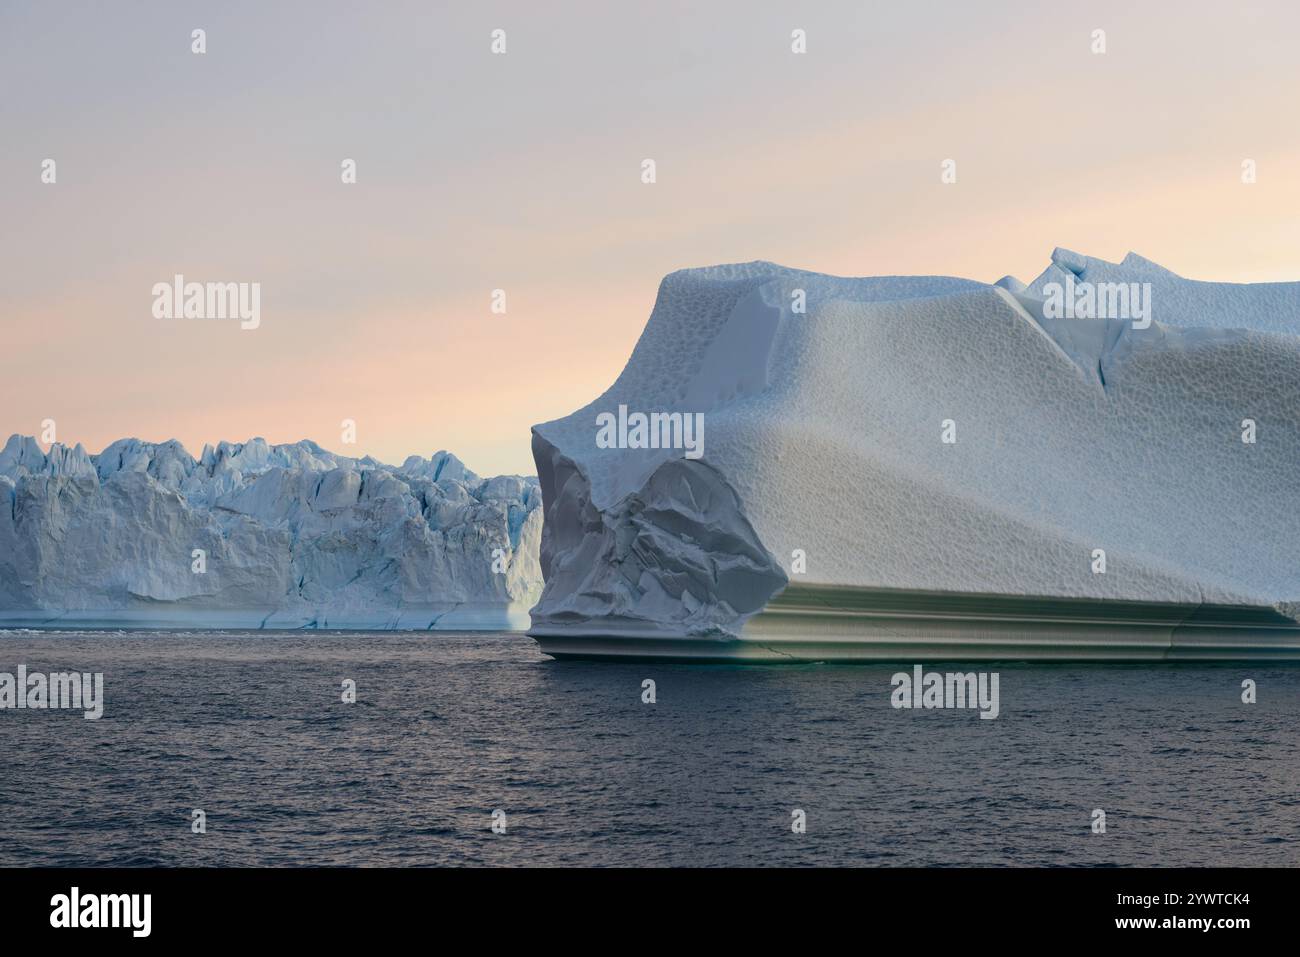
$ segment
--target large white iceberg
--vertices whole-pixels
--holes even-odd
[[[176,441],[157,444],[124,438],[96,455],[55,443],[46,453],[31,437],[14,435],[0,451],[0,623],[247,627],[464,628],[522,628],[542,586],[536,555],[541,527],[540,493],[534,477],[479,478],[450,453],[411,457],[400,467],[333,454],[310,442],[271,446],[263,440],[206,447],[197,461]]]
[[[836,278],[761,262],[679,271],[663,279],[652,315],[621,376],[602,396],[570,416],[533,427],[533,447],[546,511],[540,558],[546,583],[529,631],[548,654],[772,660],[1024,658],[1106,659],[1300,657],[1300,282],[1244,285],[1188,281],[1132,253],[1119,265],[1057,249],[1046,272],[1027,286],[1010,277],[994,285],[945,277]],[[634,414],[702,413],[700,449],[646,447],[622,427]],[[1063,318],[1053,305],[1054,283],[1073,292],[1096,286],[1103,318]],[[1146,306],[1144,315],[1114,317],[1120,283]],[[599,431],[613,416],[621,423],[617,444]]]

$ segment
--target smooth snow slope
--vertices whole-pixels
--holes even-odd
[[[1300,654],[1296,601],[1300,590],[1300,283],[1237,285],[1188,281],[1132,254],[1119,266],[1058,249],[1047,272],[1027,288],[1011,278],[996,285],[943,277],[839,279],[761,262],[680,271],[664,278],[652,316],[623,373],[604,395],[566,418],[538,425],[532,438],[546,512],[541,555],[546,585],[530,631],[550,653],[825,659],[868,657],[1227,657]],[[1044,318],[1043,284],[1068,271],[1076,282],[1150,282],[1154,321],[1146,330],[1121,320]],[[596,448],[596,416],[622,404],[631,410],[704,412],[704,455],[692,461],[679,450]],[[1257,441],[1242,442],[1244,419],[1256,422]],[[956,443],[941,442],[945,419],[954,422]],[[807,314],[791,311],[799,289],[806,292]],[[1094,573],[1094,549],[1105,551],[1105,573]],[[793,569],[798,549],[806,556],[806,571]]]
[[[97,455],[55,444],[45,454],[33,438],[14,435],[0,451],[0,623],[235,627],[486,628],[522,627],[542,585],[536,557],[541,526],[540,495],[535,479],[510,476],[481,479],[448,452],[410,458],[399,468],[331,453],[311,442],[272,446],[262,440],[206,447],[197,461],[176,441],[158,444],[124,438]],[[196,571],[193,550],[205,552],[202,573]]]

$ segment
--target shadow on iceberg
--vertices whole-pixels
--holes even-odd
[[[657,466],[642,486],[603,510],[593,504],[590,483],[581,468],[535,433],[533,445],[545,506],[541,553],[546,587],[532,613],[532,634],[656,636],[673,635],[723,639],[737,636],[745,619],[760,610],[789,580],[776,561],[766,550],[741,510],[739,497],[716,470],[699,460],[670,459]]]

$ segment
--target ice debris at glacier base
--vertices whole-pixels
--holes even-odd
[[[662,280],[652,315],[622,374],[602,396],[569,416],[533,427],[533,448],[546,509],[540,556],[546,584],[530,631],[548,653],[758,657],[1154,657],[1295,654],[1300,567],[1300,283],[1233,284],[1190,281],[1132,253],[1117,265],[1058,248],[1048,269],[1028,286],[1009,276],[995,285],[948,277],[837,278],[761,262],[678,271]],[[595,441],[598,417],[620,409],[704,414],[708,439],[700,458],[688,460],[681,449],[605,448]],[[1043,311],[1047,283],[1149,283],[1149,320],[1052,318]]]
[[[537,555],[541,524],[540,493],[534,477],[479,478],[450,453],[410,457],[399,467],[334,454],[309,441],[273,446],[261,440],[205,447],[197,461],[177,442],[116,441],[97,456],[56,443],[45,453],[33,438],[13,435],[0,452],[0,623],[93,623],[166,626],[422,628],[523,627],[541,586]]]

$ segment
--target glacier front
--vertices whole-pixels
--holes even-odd
[[[1045,272],[1028,285],[1010,277],[993,284],[948,277],[838,278],[761,262],[678,271],[663,279],[652,315],[623,372],[602,396],[565,418],[534,426],[532,439],[545,513],[541,542],[542,594],[529,631],[549,655],[744,660],[1242,659],[1300,657],[1300,283],[1234,284],[1190,281],[1132,253],[1118,265],[1058,248]],[[702,440],[693,454],[677,440],[671,415],[698,421]],[[1059,309],[1062,288],[1078,298],[1065,318]],[[601,426],[617,419],[617,441]]]
[[[262,439],[206,446],[197,461],[177,442],[153,443],[124,438],[97,455],[56,443],[44,452],[33,438],[14,434],[0,452],[0,625],[329,628],[524,628],[541,587],[537,553],[541,528],[540,491],[533,477],[479,478],[450,453],[410,457],[399,467],[330,453],[311,441],[272,446]]]

